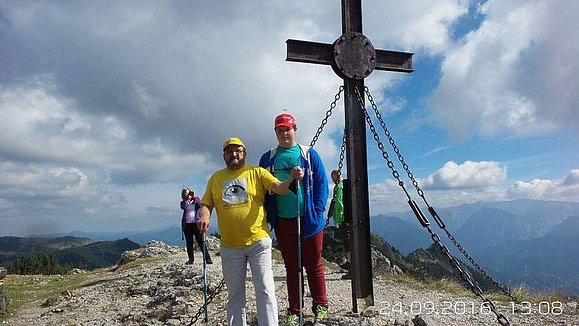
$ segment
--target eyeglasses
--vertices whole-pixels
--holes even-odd
[[[235,154],[239,155],[245,152],[243,151],[245,150],[241,150],[237,149],[239,150],[224,150],[223,153],[229,155],[231,155],[235,153]]]

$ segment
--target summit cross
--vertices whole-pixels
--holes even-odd
[[[356,95],[358,89],[364,103],[364,79],[375,70],[380,70],[409,73],[413,71],[411,53],[375,49],[369,39],[362,34],[362,15],[361,0],[341,0],[342,24],[342,35],[332,44],[287,39],[287,61],[330,65],[336,74],[344,80],[344,89],[347,168],[348,179],[344,180],[345,213],[351,217],[351,251],[353,312],[358,312],[374,304],[371,257],[367,159],[365,118]]]

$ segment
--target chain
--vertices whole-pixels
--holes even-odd
[[[459,261],[454,257],[450,253],[447,247],[442,244],[439,237],[427,224],[425,227],[431,236],[433,241],[447,257],[450,261],[452,266],[458,271],[461,277],[464,281],[468,283],[470,290],[486,304],[496,316],[499,323],[504,326],[510,325],[509,321],[504,314],[500,313],[494,303],[488,299],[483,296],[482,290],[476,283],[472,276],[464,269],[460,265]]]
[[[344,90],[344,86],[340,86],[338,93],[334,96],[334,100],[331,102],[330,107],[326,112],[324,117],[321,122],[321,124],[318,129],[309,146],[314,146],[328,121],[328,119],[332,114],[333,110],[336,106],[337,101],[341,98],[341,94]],[[340,160],[338,166],[340,173],[343,165],[345,146],[346,134],[344,129],[343,141],[341,147]],[[328,216],[326,220],[325,228],[329,225],[330,216]],[[335,200],[336,194],[334,192],[334,198],[331,200]]]
[[[391,169],[393,177],[398,180],[398,184],[404,191],[409,201],[411,198],[406,189],[404,185],[404,182],[400,179],[400,175],[398,171],[394,168],[394,163],[390,160],[389,155],[385,149],[384,145],[381,141],[379,136],[365,107],[364,108],[363,100],[360,93],[356,87],[355,91],[358,101],[363,112],[365,116],[366,120],[373,135],[374,140],[377,142],[378,147],[382,153],[383,158],[387,161],[387,166]]]
[[[365,92],[376,116],[390,143],[399,160],[416,190],[418,195],[421,197],[428,208],[428,210],[439,226],[444,231],[448,237],[470,263],[488,280],[499,290],[511,298],[514,302],[519,302],[517,298],[506,288],[488,274],[466,251],[448,230],[435,210],[429,204],[423,192],[411,171],[410,170],[403,157],[383,119],[373,98],[369,91],[368,87],[365,87]]]
[[[213,301],[213,300],[222,289],[225,284],[225,282],[223,278],[220,283],[208,297],[207,300],[207,305]],[[204,313],[207,308],[204,304],[199,309],[197,313],[192,317],[190,322],[188,325],[190,326],[196,323],[199,317]]]
[[[335,95],[334,100],[330,105],[330,108],[326,111],[325,115],[326,116],[322,119],[321,124],[317,130],[317,131],[310,144],[310,146],[314,146],[323,130],[324,127],[327,123],[328,118],[332,115],[332,111],[336,106],[337,101],[340,99],[341,94],[344,90],[344,86],[340,86],[339,89],[338,93]]]
[[[360,107],[364,114],[369,127],[378,146],[387,162],[388,167],[392,170],[392,174],[398,181],[399,186],[403,189],[408,199],[409,204],[422,226],[426,228],[434,242],[448,258],[453,266],[457,269],[462,279],[469,284],[470,290],[477,296],[482,299],[484,303],[488,305],[491,310],[497,317],[498,322],[504,326],[510,324],[507,318],[499,312],[494,303],[484,297],[482,293],[482,289],[478,286],[471,275],[464,269],[460,265],[457,259],[451,255],[447,247],[440,242],[440,237],[430,228],[429,223],[414,200],[410,196],[404,186],[404,182],[400,180],[400,176],[394,167],[394,163],[390,159],[378,135],[370,117],[366,109],[361,95],[357,87],[355,91]],[[380,116],[380,121],[382,126],[387,134],[390,143],[394,148],[394,150],[406,171],[412,176],[401,154]],[[369,100],[376,112],[377,108],[371,96],[368,96]],[[413,183],[416,183],[415,188],[418,183],[412,177]],[[367,95],[369,95],[367,88],[365,88]]]
[[[340,151],[339,161],[338,166],[338,170],[340,173],[340,175],[342,175],[341,171],[342,172],[344,157],[346,146],[346,131],[344,128],[344,132],[341,146]]]

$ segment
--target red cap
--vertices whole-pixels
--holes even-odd
[[[285,127],[289,127],[292,128],[296,126],[296,119],[290,114],[284,113],[279,115],[275,118],[275,120],[274,129],[281,126]]]

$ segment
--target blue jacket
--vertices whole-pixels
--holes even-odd
[[[312,147],[299,144],[301,155],[301,161],[300,163],[304,170],[304,178],[301,182],[305,192],[305,207],[303,233],[306,238],[317,234],[324,229],[325,225],[324,213],[328,195],[328,183],[325,168],[319,155]],[[275,195],[266,195],[265,202],[268,223],[274,228],[278,219],[276,207]],[[259,166],[267,169],[271,172],[276,157],[277,147],[275,147],[264,153],[260,159]]]

